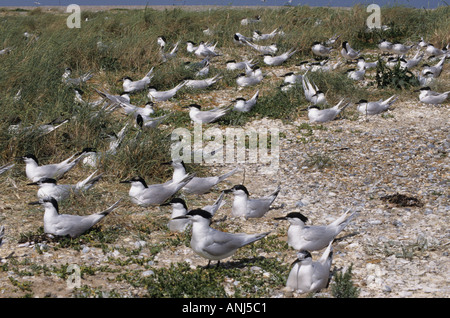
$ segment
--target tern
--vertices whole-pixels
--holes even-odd
[[[229,60],[225,62],[226,66],[226,69],[229,70],[244,70],[248,68],[252,69],[255,65],[256,64],[252,64],[252,60],[244,61],[240,62],[236,62],[236,60]]]
[[[257,23],[261,21],[261,17],[262,16],[258,15],[253,18],[243,18],[240,22],[241,25],[247,25]]]
[[[356,211],[349,216],[350,209],[348,210],[334,221],[328,225],[316,225],[308,226],[304,224],[308,221],[308,218],[299,212],[291,212],[286,215],[287,216],[275,218],[277,220],[287,220],[290,224],[287,235],[288,237],[288,245],[298,251],[317,251],[326,248],[336,237],[350,222],[356,215]]]
[[[62,201],[68,198],[72,195],[76,195],[82,192],[86,192],[96,184],[101,178],[103,174],[94,177],[97,171],[95,171],[85,179],[75,184],[57,184],[57,180],[52,178],[43,178],[35,182],[29,183],[26,185],[38,185],[39,189],[37,192],[37,196],[39,199],[43,199],[47,197],[51,197],[55,198],[58,202]]]
[[[253,96],[249,99],[247,100],[241,97],[237,98],[234,100],[235,104],[233,109],[236,111],[243,112],[249,112],[256,104],[259,97],[259,90],[257,90]]]
[[[210,69],[210,65],[209,60],[208,60],[203,68],[199,69],[194,75],[195,77],[199,77],[206,76],[209,74]]]
[[[313,104],[314,105],[326,105],[327,103],[325,95],[315,84],[310,82],[308,78],[304,75],[302,79],[302,84],[306,100]]]
[[[419,90],[420,92],[419,97],[420,101],[426,104],[440,105],[440,104],[444,103],[450,93],[450,91],[448,91],[441,93],[436,92],[431,90],[430,87],[423,87]]]
[[[123,89],[123,91],[127,93],[132,93],[140,91],[145,89],[150,83],[154,75],[153,74],[154,67],[152,67],[150,71],[141,79],[136,81],[134,81],[128,76],[122,78],[123,84],[122,83]]]
[[[12,164],[8,164],[1,166],[0,167],[0,175],[13,168],[15,165],[13,162]]]
[[[140,116],[147,117],[153,114],[154,114],[155,110],[153,109],[154,103],[152,102],[147,102],[144,107],[140,107],[126,102],[120,102],[119,105],[126,115],[133,115],[136,119],[140,114]]]
[[[44,165],[39,165],[38,160],[35,155],[31,154],[27,154],[22,157],[26,165],[25,169],[27,178],[31,180],[32,182],[36,182],[42,178],[50,178],[59,179],[66,173],[74,167],[85,156],[85,152],[83,151],[73,155],[63,161],[59,163],[50,164]]]
[[[373,102],[369,102],[366,100],[362,99],[358,102],[356,103],[358,112],[359,112],[364,115],[375,115],[383,112],[387,110],[391,105],[397,101],[398,97],[394,99],[395,95],[392,96],[385,100],[381,99],[379,101]]]
[[[214,187],[218,184],[234,174],[238,171],[237,167],[232,170],[226,173],[219,176],[199,177],[195,177],[184,186],[181,190],[188,193],[197,194],[204,194],[210,191]],[[172,180],[172,182],[176,183],[183,179],[187,177],[186,168],[184,162],[180,160],[173,160],[163,164],[171,165],[174,169]]]
[[[107,134],[106,137],[110,141],[109,146],[107,150],[103,152],[98,152],[92,148],[84,148],[83,151],[86,154],[82,161],[82,164],[95,168],[97,167],[101,160],[103,156],[114,155],[117,153],[117,149],[121,144],[126,135],[128,124],[128,122],[117,134],[113,132],[111,134]]]
[[[254,49],[262,54],[276,54],[278,50],[278,49],[275,43],[273,43],[269,45],[264,46],[262,45],[258,45],[248,41],[244,40],[243,41],[243,42]]]
[[[273,193],[270,194],[270,195],[258,198],[250,198],[250,195],[247,189],[244,185],[236,185],[229,189],[225,190],[225,193],[234,193],[234,199],[232,207],[232,215],[238,217],[244,217],[245,219],[252,218],[261,218],[269,211],[270,207],[277,197],[281,189],[280,185]]]
[[[266,65],[273,66],[278,66],[282,64],[294,54],[296,53],[296,50],[292,49],[288,51],[276,56],[274,56],[271,54],[264,54],[264,58],[263,60]]]
[[[91,101],[87,100],[87,101],[83,99],[84,92],[80,89],[79,88],[75,88],[74,90],[75,92],[75,96],[74,98],[75,102],[80,103],[78,104],[85,105],[91,107],[95,107],[99,106],[103,103],[105,102],[105,98],[97,99],[99,100]]]
[[[185,216],[189,211],[186,204],[185,200],[178,198],[173,198],[168,202],[160,205],[163,206],[172,206],[172,211],[171,218],[168,225],[170,231],[179,232],[184,232],[188,226],[192,222],[187,218],[178,218],[181,216]],[[209,205],[202,208],[202,210],[209,212],[213,217],[217,210],[225,204],[223,200],[224,195],[223,191],[213,205]]]
[[[89,230],[117,207],[121,200],[118,201],[104,211],[89,215],[60,214],[58,204],[55,198],[47,197],[38,201],[28,203],[31,205],[41,205],[45,208],[44,219],[44,233],[59,236],[69,236],[73,238],[77,237]]]
[[[442,49],[439,49],[434,46],[435,45],[429,44],[428,44],[425,51],[427,54],[433,56],[438,57],[442,55],[447,55],[449,47],[450,44],[446,44],[448,45]]]
[[[274,38],[278,33],[278,28],[269,33],[264,34],[262,33],[258,30],[253,31],[253,40],[256,41],[262,41]]]
[[[187,80],[185,85],[187,88],[194,89],[204,89],[213,85],[223,78],[224,77],[219,74],[216,75],[210,78],[193,80],[194,79]]]
[[[214,47],[207,46],[203,41],[201,41],[198,46],[194,53],[198,58],[204,58],[209,57],[211,58],[214,57],[222,55],[216,52],[215,53]]]
[[[293,84],[302,82],[303,76],[305,76],[300,74],[296,74],[293,72],[288,72],[281,76],[284,78],[284,83]]]
[[[366,71],[365,68],[363,68],[359,67],[358,69],[352,68],[351,68],[346,71],[347,77],[355,81],[361,81],[364,79]]]
[[[160,51],[160,55],[162,63],[164,63],[173,58],[177,55],[179,42],[177,42],[174,46],[170,52],[166,53],[164,52],[164,48],[161,48]]]
[[[141,116],[143,115],[138,114],[136,118],[136,126],[142,129],[151,129],[156,128],[161,124],[163,120],[167,118],[170,114],[164,115],[157,117]]]
[[[312,123],[319,123],[328,122],[334,120],[350,103],[344,104],[346,105],[341,106],[344,101],[343,99],[339,101],[339,103],[332,107],[331,108],[321,109],[316,105],[312,105],[307,108],[309,121]]]
[[[446,56],[443,56],[439,62],[435,65],[431,66],[427,64],[423,64],[421,74],[423,75],[426,73],[430,72],[432,73],[434,78],[438,78],[441,73],[443,69],[444,61],[445,63]]]
[[[415,46],[415,44],[413,44],[409,46],[399,43],[395,43],[392,45],[391,52],[392,53],[399,55],[403,55],[405,54]]]
[[[363,58],[362,56],[357,59],[357,65],[359,69],[367,69],[376,68],[378,61],[372,62],[366,62],[364,56]]]
[[[196,175],[187,175],[186,177],[178,182],[172,182],[172,181],[161,184],[156,184],[148,185],[142,177],[137,176],[132,178],[128,180],[120,181],[120,183],[130,183],[131,185],[129,192],[129,195],[132,202],[142,207],[147,207],[153,205],[159,205],[165,202],[188,183]]]
[[[353,49],[347,41],[344,41],[342,44],[341,55],[348,61],[354,60],[358,58],[360,53],[360,51],[357,51]]]
[[[331,277],[331,271],[330,273],[333,255],[332,243],[330,242],[326,250],[324,251],[319,260],[314,262],[311,255],[308,251],[299,251],[297,254],[297,259],[293,264],[288,276],[286,283],[286,287],[298,293],[311,293],[320,291],[320,290],[328,287]]]
[[[236,78],[236,84],[240,87],[254,86],[258,84],[263,80],[264,76],[261,70],[258,66],[254,66],[253,70],[249,70],[248,69],[246,73],[240,73]]]
[[[234,43],[241,44],[239,45],[244,45],[246,41],[251,42],[253,42],[253,38],[249,37],[247,37],[239,33],[235,33],[233,36],[233,39]]]
[[[267,232],[258,234],[236,233],[223,232],[210,227],[211,220],[212,216],[211,213],[201,209],[190,210],[185,216],[181,216],[177,218],[187,218],[191,220],[192,224],[192,234],[190,244],[191,247],[194,252],[204,258],[208,259],[208,267],[213,259],[218,261],[217,266],[219,266],[221,260],[232,256],[240,248],[257,241],[267,236],[271,232]]]
[[[382,39],[378,44],[378,48],[384,53],[392,53],[392,49],[393,45],[392,43],[384,39]]]
[[[80,85],[86,82],[90,79],[92,78],[93,74],[89,72],[89,73],[84,74],[81,76],[77,78],[71,78],[70,76],[72,73],[72,69],[68,67],[69,68],[66,68],[62,76],[62,82],[68,85]]]
[[[410,59],[406,60],[403,58],[400,59],[400,67],[403,69],[411,69],[419,64],[422,59],[423,59],[424,55],[424,54],[419,51],[421,50],[418,50],[414,56]]]
[[[166,101],[170,99],[176,95],[178,91],[186,85],[186,81],[184,81],[179,84],[173,88],[165,91],[157,91],[155,87],[151,86],[150,88],[149,86],[148,98],[152,100],[153,101]]]
[[[326,46],[325,45],[319,42],[313,42],[311,49],[314,55],[316,55],[322,57],[328,57],[334,48]]]
[[[183,106],[183,108],[189,108],[189,114],[190,118],[194,123],[198,123],[202,124],[207,123],[212,123],[217,121],[228,114],[232,109],[231,105],[219,107],[216,107],[212,109],[202,111],[200,106],[197,104],[191,104],[188,106]]]

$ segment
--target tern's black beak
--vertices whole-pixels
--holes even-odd
[[[165,202],[167,203],[160,204],[160,206],[169,206],[172,204],[169,202]]]
[[[274,220],[287,220],[287,218],[285,217],[278,217],[274,218]]]
[[[186,216],[179,216],[171,219],[173,220],[184,219],[188,219],[188,217]]]
[[[161,163],[163,165],[170,165],[174,162],[173,161],[170,161]]]
[[[38,205],[41,203],[38,201],[32,201],[34,202],[30,202],[27,204],[32,205]]]
[[[131,181],[129,180],[123,180],[125,181],[120,181],[120,183],[131,183]]]
[[[222,193],[230,193],[234,191],[231,189],[226,189],[222,191],[224,192]]]
[[[33,182],[31,183],[27,183],[27,185],[38,185],[38,182]]]

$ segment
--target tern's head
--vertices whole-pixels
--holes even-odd
[[[249,196],[249,193],[247,189],[244,185],[235,185],[230,189],[223,191],[226,193],[234,193],[234,194],[239,196],[240,195]]]
[[[307,260],[312,259],[312,257],[310,253],[311,252],[305,251],[307,250],[302,250],[297,253],[297,258],[299,261],[303,261]]]
[[[209,212],[202,209],[195,209],[188,212],[185,217],[189,218],[190,219],[194,222],[201,222],[206,220],[210,222],[212,217],[212,214]]]
[[[347,47],[348,41],[344,41],[343,43],[342,41],[342,48],[346,50],[347,50]]]
[[[360,99],[356,104],[366,104],[368,101],[364,99]]]
[[[141,185],[145,188],[147,188],[148,187],[145,181],[142,177],[138,176],[136,176],[128,180],[120,181],[120,183],[131,183],[132,187],[134,185]]]
[[[201,106],[197,104],[191,104],[187,107],[191,110],[194,109],[201,110]]]
[[[287,220],[292,224],[305,224],[308,220],[308,218],[299,212],[291,212],[286,215],[287,216],[276,218],[274,219],[281,220]]]
[[[38,160],[35,155],[31,154],[27,154],[22,157],[25,162],[25,163],[29,163],[36,162],[34,163],[39,164]]]
[[[168,202],[160,205],[163,206],[172,206],[172,208],[177,209],[183,209],[188,210],[185,200],[184,200],[180,198],[173,198]]]
[[[29,205],[40,205],[44,206],[45,209],[49,208],[53,208],[57,211],[55,212],[59,212],[59,209],[58,204],[56,199],[52,197],[46,197],[39,200],[40,201],[30,202]]]
[[[121,79],[124,83],[125,82],[128,81],[126,82],[132,81],[132,78],[128,76],[126,76]]]

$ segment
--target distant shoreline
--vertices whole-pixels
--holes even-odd
[[[80,5],[80,9],[88,11],[102,11],[118,9],[121,10],[142,10],[146,8],[157,10],[176,9],[180,9],[188,11],[201,11],[219,9],[273,9],[288,8],[288,6],[260,6],[256,5],[252,6],[238,6],[216,5],[145,5]],[[11,10],[18,9],[29,10],[40,9],[43,11],[58,11],[65,12],[67,6],[33,6],[0,6],[0,8],[3,8]],[[351,7],[330,7],[328,8],[343,9],[351,9]],[[308,6],[311,7],[317,7],[315,6]]]

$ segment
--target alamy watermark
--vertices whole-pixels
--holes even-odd
[[[79,5],[75,4],[69,4],[71,5],[67,6],[66,11],[67,13],[71,13],[68,17],[66,21],[67,27],[70,28],[81,28],[81,9]]]
[[[81,270],[79,266],[75,264],[70,264],[67,268],[66,273],[71,273],[68,277],[66,281],[67,287],[69,289],[80,288],[81,286]]]
[[[275,171],[279,169],[279,129],[274,127],[268,129],[263,127],[255,128],[242,128],[228,127],[224,131],[215,126],[204,130],[202,124],[194,123],[194,129],[191,131],[185,128],[176,128],[171,135],[172,145],[171,154],[172,160],[181,160],[187,163],[202,163],[207,164],[230,163],[242,164],[245,163],[256,163],[267,164],[270,170]]]
[[[367,6],[366,12],[372,12],[366,20],[366,24],[369,29],[380,29],[381,27],[381,9],[379,5],[375,4],[371,4]]]

